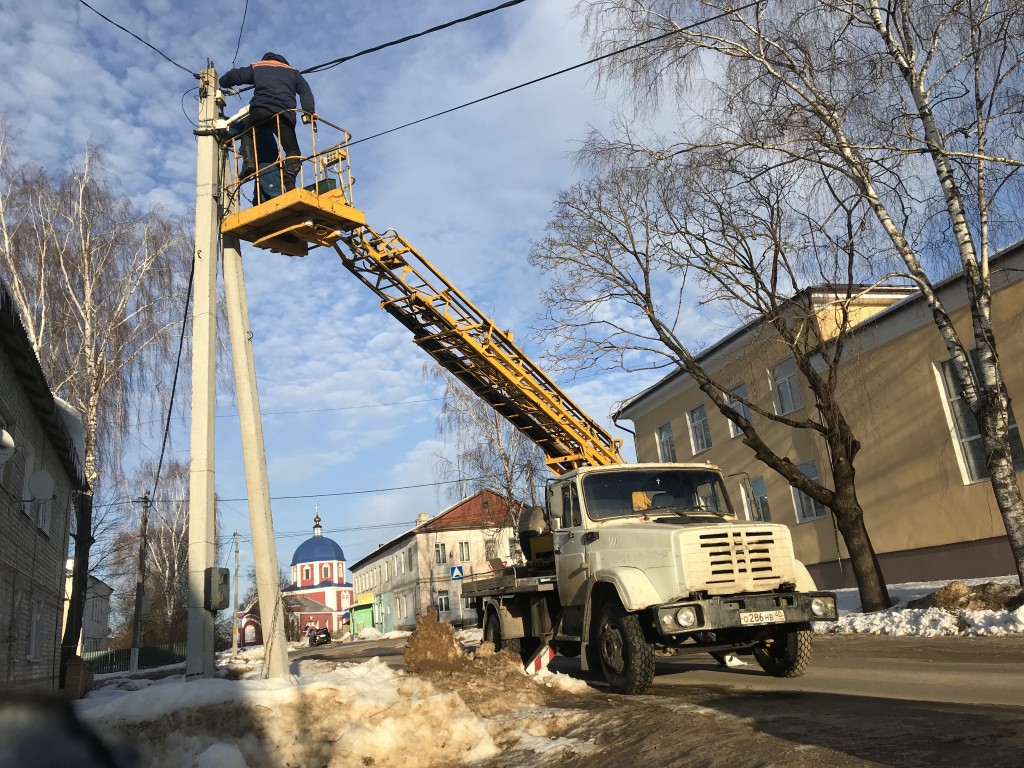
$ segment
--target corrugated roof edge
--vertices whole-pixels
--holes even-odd
[[[88,491],[89,487],[81,461],[72,438],[36,355],[33,349],[15,303],[5,282],[0,279],[0,342],[7,352],[27,394],[32,408],[57,452],[62,465],[72,480],[76,490]]]

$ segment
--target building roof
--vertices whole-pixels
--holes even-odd
[[[20,317],[16,305],[5,284],[0,280],[0,346],[9,358],[36,417],[39,421],[48,440],[55,450],[64,469],[76,490],[89,490],[80,457],[53,395]]]
[[[924,295],[916,286],[852,285],[848,287],[857,292],[869,291],[873,295],[890,295],[894,300],[892,304],[851,327],[848,333],[852,336],[886,321],[903,312],[913,310],[925,301]],[[647,388],[623,401],[612,415],[613,423],[621,418],[632,419],[636,413],[650,398],[655,397],[671,384],[689,376],[684,370],[678,367]],[[746,337],[767,321],[762,317],[757,317],[728,334],[702,351],[695,359],[703,365],[739,339]],[[842,292],[847,286],[816,286],[800,290],[793,299],[806,295],[810,298]],[[1024,244],[1023,239],[1001,250],[989,260],[991,265],[1015,255],[1019,255]],[[934,283],[936,292],[942,291],[963,280],[963,273],[959,271]],[[1003,279],[1009,282],[1020,278],[1003,275]]]
[[[504,497],[489,489],[485,489],[456,503],[444,510],[434,517],[401,534],[381,545],[373,552],[350,566],[353,571],[378,557],[380,553],[388,550],[420,533],[433,533],[445,531],[470,530],[507,527],[510,522],[507,503]]]
[[[318,514],[314,520],[313,536],[301,543],[294,552],[291,562],[292,566],[299,564],[327,561],[343,561],[345,557],[342,548],[334,540],[323,536],[320,518]]]

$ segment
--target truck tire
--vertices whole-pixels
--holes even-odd
[[[809,624],[801,624],[793,626],[780,627],[767,638],[753,648],[753,655],[758,663],[767,674],[777,677],[796,677],[802,675],[808,667],[812,656],[812,632]]]
[[[520,638],[515,638],[503,639],[501,635],[500,621],[496,615],[490,614],[485,625],[483,638],[485,643],[490,645],[495,652],[503,650],[507,650],[517,656],[521,656],[522,651]]]
[[[613,691],[628,695],[641,694],[647,690],[654,678],[654,651],[644,638],[638,616],[627,612],[617,599],[604,603],[600,610],[591,644],[588,648],[588,663],[592,658],[598,662],[596,669],[600,669]]]

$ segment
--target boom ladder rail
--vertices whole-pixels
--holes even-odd
[[[542,449],[548,466],[557,476],[582,465],[599,466],[624,463],[619,453],[620,441],[613,438],[583,411],[517,347],[509,333],[501,330],[393,229],[380,234],[367,226],[346,233],[340,238],[351,252],[347,255],[337,243],[333,244],[345,267],[380,297],[382,307],[413,333],[413,341]]]

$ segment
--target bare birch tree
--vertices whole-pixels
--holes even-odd
[[[181,220],[153,211],[142,213],[102,175],[102,157],[94,150],[88,151],[81,165],[56,178],[35,166],[14,164],[9,131],[0,125],[0,274],[15,298],[34,349],[54,391],[82,413],[85,426],[84,474],[94,492],[120,472],[124,442],[141,409],[161,392],[161,375],[182,320],[191,246],[187,227]],[[74,649],[81,620],[90,550],[96,531],[92,514],[92,494],[87,494],[79,506],[74,527],[76,570],[64,648]]]
[[[1024,585],[1024,506],[1013,462],[1009,402],[991,322],[991,276],[989,261],[995,243],[1006,242],[1019,222],[1014,209],[1017,176],[1024,158],[1020,125],[1024,104],[1020,67],[1024,58],[1024,6],[1009,0],[891,0],[766,0],[732,4],[711,0],[583,0],[579,4],[595,49],[604,53],[647,39],[648,43],[602,61],[602,76],[626,80],[639,96],[638,106],[664,104],[664,94],[677,95],[687,129],[667,154],[708,147],[761,150],[781,164],[803,167],[836,189],[852,188],[871,214],[869,223],[922,293],[950,355],[963,398],[981,433],[985,464],[1021,580]],[[954,270],[962,273],[971,307],[971,332],[956,328],[934,285]]]
[[[442,480],[451,482],[450,495],[453,500],[467,496],[466,482],[476,491],[489,489],[499,493],[505,500],[508,512],[507,525],[517,532],[523,504],[532,506],[541,503],[540,489],[547,473],[540,449],[502,416],[455,378],[435,364],[429,363],[424,366],[425,377],[445,382],[443,403],[436,420],[436,435],[454,445],[455,457],[440,453],[435,456],[437,474]]]

